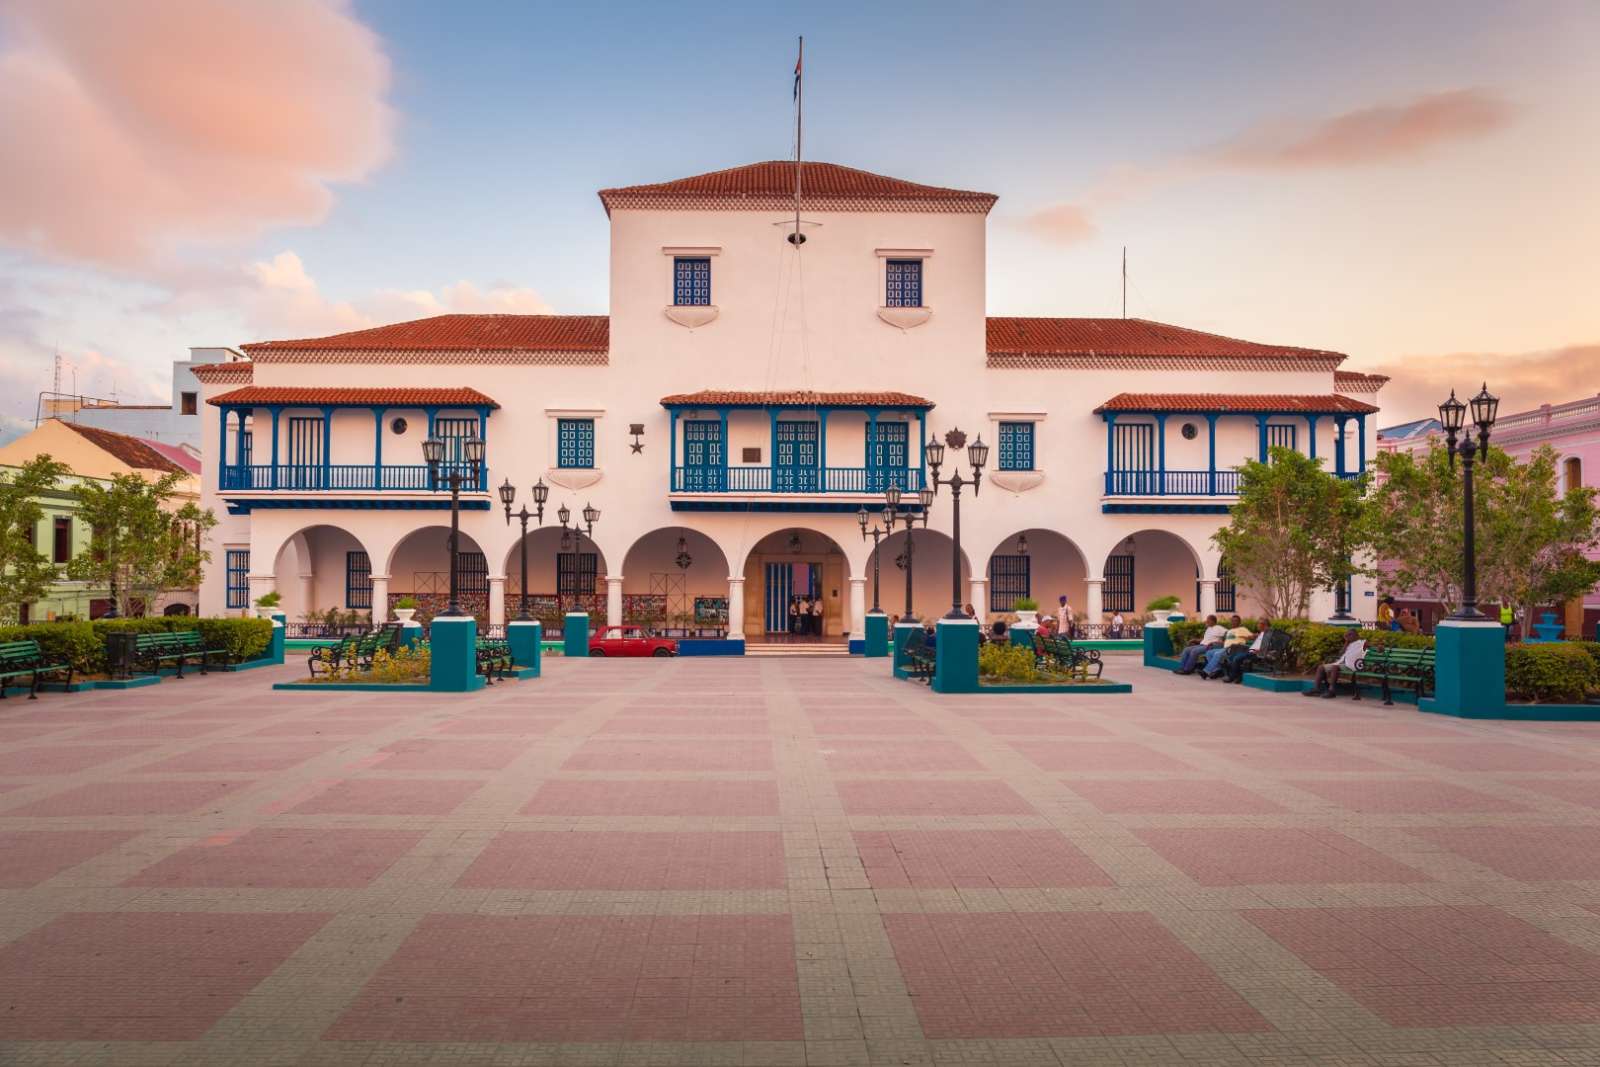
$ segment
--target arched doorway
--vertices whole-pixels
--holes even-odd
[[[787,528],[766,535],[748,552],[743,571],[746,592],[744,632],[774,641],[845,642],[853,622],[848,617],[846,590],[849,567],[845,554],[832,538],[811,529]],[[820,601],[823,609],[814,622],[802,622],[790,607]]]
[[[397,543],[390,555],[387,569],[391,602],[409,596],[417,601],[417,618],[426,620],[445,610],[449,600],[450,563],[448,526],[428,526],[413,530]],[[490,573],[485,555],[476,541],[462,530],[459,535],[457,576],[459,608],[478,619],[480,626],[487,625],[489,614]]]
[[[608,562],[596,541],[575,531],[555,525],[530,529],[527,538],[529,615],[543,623],[547,633],[560,631],[566,611],[587,611],[595,621],[603,618],[606,606],[605,578],[608,573]],[[518,541],[513,541],[504,560],[506,614],[509,619],[519,613],[522,582],[521,553]]]
[[[883,611],[893,616],[904,616],[906,612],[906,576],[908,561],[911,574],[911,594],[912,614],[924,621],[933,621],[948,613],[952,605],[952,558],[954,543],[950,537],[940,531],[919,526],[912,534],[910,560],[907,559],[907,536],[903,528],[883,540],[878,549],[880,575],[882,586],[880,605]],[[954,598],[964,605],[971,601],[972,594],[971,569],[964,550],[959,565],[959,591]],[[982,615],[983,606],[974,604],[975,609]]]
[[[1201,557],[1185,539],[1166,530],[1146,529],[1127,535],[1108,555],[1104,569],[1103,608],[1105,615],[1120,612],[1130,621],[1144,617],[1146,604],[1162,597],[1177,597],[1179,610],[1193,616],[1198,610],[1200,598]]]
[[[320,524],[302,528],[284,540],[275,557],[272,571],[282,610],[291,622],[340,626],[348,619],[357,619],[372,611],[372,562],[363,543],[347,530],[331,525]]]
[[[628,624],[644,626],[675,635],[722,633],[728,631],[728,561],[722,549],[706,534],[684,527],[665,527],[641,536],[628,551],[623,562],[623,621]]]
[[[1041,615],[1057,613],[1063,595],[1076,615],[1084,613],[1087,607],[1087,561],[1081,549],[1067,537],[1053,530],[1042,528],[1030,528],[1015,533],[1002,540],[990,555],[987,565],[986,604],[975,605],[980,614],[1010,613],[1017,598],[1030,597],[1037,601]]]

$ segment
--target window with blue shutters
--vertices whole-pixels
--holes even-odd
[[[998,469],[1005,471],[1034,471],[1034,437],[1035,425],[1031,422],[1000,422],[999,430]]]
[[[674,304],[678,306],[704,306],[711,304],[711,260],[707,257],[675,257],[674,262]]]
[[[346,604],[348,609],[370,609],[372,605],[372,596],[373,592],[369,554],[362,550],[347,551],[346,584]]]
[[[594,447],[594,419],[558,419],[558,468],[593,468],[595,464]]]
[[[923,260],[918,259],[886,260],[886,284],[885,307],[922,307],[923,290],[922,281]]]
[[[250,562],[250,551],[246,549],[227,549],[225,556],[226,594],[226,605],[228,609],[244,608],[249,605],[248,577]]]

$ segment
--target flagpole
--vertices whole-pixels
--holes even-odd
[[[805,240],[801,234],[801,209],[803,153],[803,35],[798,38],[798,52],[795,82],[796,124],[795,155],[796,164],[795,179],[795,229],[790,241],[797,247]]]

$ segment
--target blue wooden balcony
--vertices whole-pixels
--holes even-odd
[[[222,491],[267,491],[276,490],[350,492],[374,491],[421,492],[448,492],[448,484],[442,477],[436,481],[427,465],[307,464],[252,465],[228,465],[220,470],[220,487]],[[467,492],[487,492],[487,472],[480,469],[476,482],[468,482],[461,487]],[[441,475],[448,474],[449,467],[441,468]]]
[[[673,470],[672,493],[693,493],[880,494],[891,485],[898,485],[903,491],[915,493],[923,487],[923,472],[916,469],[878,469],[862,467],[795,468],[749,467],[678,467]]]

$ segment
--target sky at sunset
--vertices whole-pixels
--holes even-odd
[[[28,426],[59,349],[80,392],[137,401],[165,397],[169,365],[190,347],[325,333],[448,311],[605,312],[608,227],[594,190],[788,156],[792,150],[790,82],[797,33],[807,36],[807,157],[1001,196],[988,224],[990,314],[1117,315],[1121,247],[1129,247],[1128,314],[1258,340],[1343,350],[1350,367],[1395,375],[1383,396],[1385,424],[1428,414],[1443,390],[1488,378],[1510,410],[1600,392],[1600,4],[1591,0],[1274,3],[707,4],[703,5],[171,0],[0,0],[0,427]]]

